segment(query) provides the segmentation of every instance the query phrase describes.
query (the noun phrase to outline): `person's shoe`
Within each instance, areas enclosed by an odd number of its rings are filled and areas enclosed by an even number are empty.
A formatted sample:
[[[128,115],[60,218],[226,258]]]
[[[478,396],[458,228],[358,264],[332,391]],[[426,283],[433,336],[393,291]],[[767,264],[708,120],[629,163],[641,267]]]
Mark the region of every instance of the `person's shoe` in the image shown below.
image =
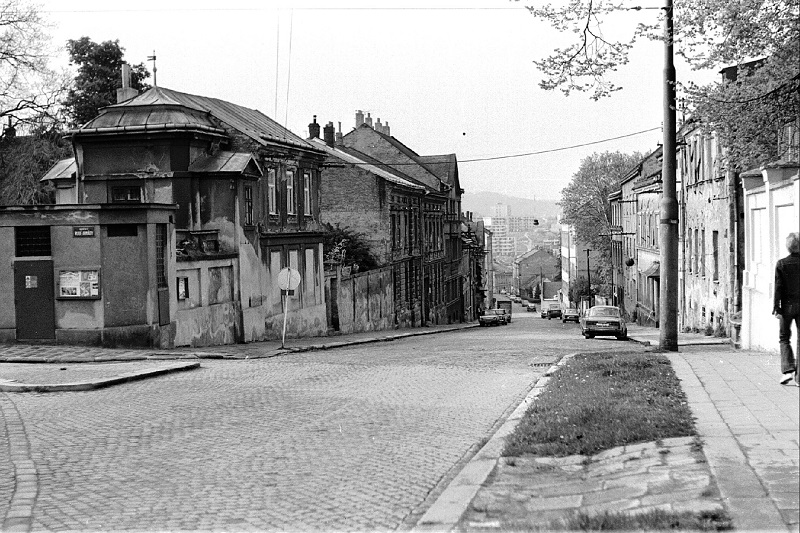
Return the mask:
[[[784,373],[780,381],[780,384],[785,385],[789,383],[792,379],[795,379],[795,375],[794,372],[788,372]]]

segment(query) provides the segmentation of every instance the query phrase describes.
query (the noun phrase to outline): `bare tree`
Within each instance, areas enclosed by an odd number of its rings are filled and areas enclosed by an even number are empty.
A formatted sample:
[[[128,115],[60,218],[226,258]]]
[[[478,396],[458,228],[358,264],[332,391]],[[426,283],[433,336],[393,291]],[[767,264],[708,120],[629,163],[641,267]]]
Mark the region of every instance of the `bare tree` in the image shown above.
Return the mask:
[[[46,24],[36,8],[24,0],[0,0],[0,122],[5,129],[9,126],[15,129],[30,127],[34,128],[39,127],[45,122],[57,120],[67,81],[66,77],[49,69],[47,64],[49,38],[45,32]]]

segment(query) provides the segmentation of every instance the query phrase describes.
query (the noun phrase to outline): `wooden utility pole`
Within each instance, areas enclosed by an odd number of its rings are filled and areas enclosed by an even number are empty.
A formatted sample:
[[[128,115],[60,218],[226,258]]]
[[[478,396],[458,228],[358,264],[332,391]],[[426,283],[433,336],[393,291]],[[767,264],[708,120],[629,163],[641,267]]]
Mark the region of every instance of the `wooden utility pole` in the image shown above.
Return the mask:
[[[678,351],[677,311],[678,300],[678,205],[676,194],[676,76],[673,52],[673,0],[666,0],[665,12],[664,61],[663,126],[662,194],[660,204],[660,223],[659,232],[660,254],[660,281],[659,324],[660,335],[659,346],[662,350]]]

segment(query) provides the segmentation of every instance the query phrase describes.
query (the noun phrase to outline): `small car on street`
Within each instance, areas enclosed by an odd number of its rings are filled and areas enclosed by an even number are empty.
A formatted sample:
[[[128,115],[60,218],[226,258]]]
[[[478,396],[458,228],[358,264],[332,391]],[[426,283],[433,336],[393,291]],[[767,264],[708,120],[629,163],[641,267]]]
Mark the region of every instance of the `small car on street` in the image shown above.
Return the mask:
[[[575,323],[579,323],[580,313],[576,308],[570,307],[562,311],[562,323],[569,321],[574,321]]]
[[[536,312],[536,304],[532,302],[529,302],[527,306],[527,312]]]
[[[597,336],[614,336],[618,339],[623,340],[627,338],[627,329],[626,322],[622,315],[619,308],[614,306],[595,306],[588,309],[580,319],[581,331],[584,337],[588,339]]]
[[[479,316],[479,326],[487,326],[504,325],[508,323],[508,316],[505,309],[487,309],[483,315]]]

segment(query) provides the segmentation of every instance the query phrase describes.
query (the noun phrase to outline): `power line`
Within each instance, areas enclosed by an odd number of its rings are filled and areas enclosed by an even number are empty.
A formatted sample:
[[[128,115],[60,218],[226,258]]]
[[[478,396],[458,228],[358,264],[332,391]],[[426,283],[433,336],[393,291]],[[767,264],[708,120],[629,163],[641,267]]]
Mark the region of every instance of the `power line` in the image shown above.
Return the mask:
[[[479,158],[467,159],[459,161],[459,163],[487,161],[523,157],[548,153],[563,151],[576,148],[598,144],[620,139],[634,136],[653,131],[660,130],[661,126],[632,133],[604,139],[580,144],[556,148],[538,151],[507,155]]]

